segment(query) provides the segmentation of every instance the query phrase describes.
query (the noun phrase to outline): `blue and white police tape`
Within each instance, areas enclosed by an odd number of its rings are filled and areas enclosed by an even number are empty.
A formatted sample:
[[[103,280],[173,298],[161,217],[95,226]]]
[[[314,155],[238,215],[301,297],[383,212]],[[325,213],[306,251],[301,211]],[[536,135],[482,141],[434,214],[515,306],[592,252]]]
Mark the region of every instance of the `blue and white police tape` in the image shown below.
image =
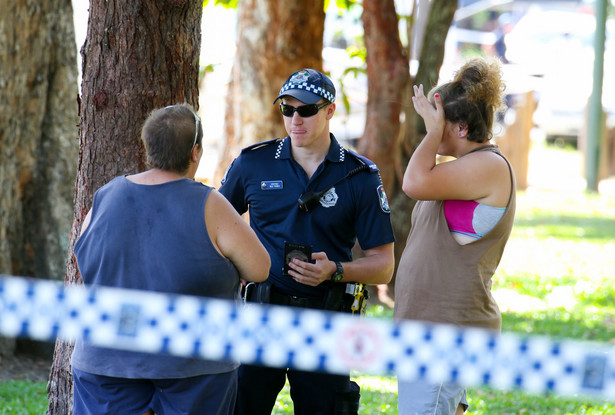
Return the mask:
[[[98,346],[181,356],[191,356],[219,360],[236,360],[246,363],[346,374],[353,369],[375,374],[394,374],[405,380],[456,381],[466,385],[486,385],[498,389],[519,389],[534,393],[550,392],[565,395],[589,395],[615,401],[615,346],[568,340],[552,340],[540,336],[498,335],[485,330],[408,322],[396,323],[381,319],[360,318],[347,314],[277,306],[243,305],[237,302],[104,287],[89,290],[81,286],[65,286],[56,282],[5,276],[0,276],[0,335],[45,340],[60,338],[71,340],[81,337]]]

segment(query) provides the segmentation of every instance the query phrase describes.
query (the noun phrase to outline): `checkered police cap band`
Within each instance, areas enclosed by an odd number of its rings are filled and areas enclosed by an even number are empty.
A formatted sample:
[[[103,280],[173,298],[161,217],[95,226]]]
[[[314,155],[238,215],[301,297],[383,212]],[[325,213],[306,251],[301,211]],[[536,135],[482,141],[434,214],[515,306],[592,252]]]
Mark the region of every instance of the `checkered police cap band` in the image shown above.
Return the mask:
[[[335,102],[335,88],[331,81],[325,75],[318,71],[311,69],[304,69],[291,75],[284,85],[282,87],[274,103],[284,95],[293,95],[292,91],[303,91],[308,92],[323,98],[331,102]]]
[[[308,82],[304,82],[300,84],[290,83],[286,83],[280,91],[279,95],[284,95],[288,91],[294,89],[298,89],[307,91],[319,95],[325,99],[331,102],[335,102],[335,95],[323,88]]]

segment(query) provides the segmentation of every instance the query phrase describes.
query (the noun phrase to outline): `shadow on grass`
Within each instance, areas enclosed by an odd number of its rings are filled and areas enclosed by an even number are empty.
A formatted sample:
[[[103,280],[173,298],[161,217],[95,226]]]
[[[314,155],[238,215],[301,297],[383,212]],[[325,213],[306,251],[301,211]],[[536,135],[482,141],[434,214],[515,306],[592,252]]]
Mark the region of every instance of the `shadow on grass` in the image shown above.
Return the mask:
[[[539,237],[546,238],[550,237],[565,240],[602,240],[605,242],[611,241],[615,232],[615,220],[607,217],[596,217],[566,214],[562,215],[546,213],[537,213],[523,217],[517,217],[515,221],[514,228],[517,232],[527,229],[532,229],[534,237]]]

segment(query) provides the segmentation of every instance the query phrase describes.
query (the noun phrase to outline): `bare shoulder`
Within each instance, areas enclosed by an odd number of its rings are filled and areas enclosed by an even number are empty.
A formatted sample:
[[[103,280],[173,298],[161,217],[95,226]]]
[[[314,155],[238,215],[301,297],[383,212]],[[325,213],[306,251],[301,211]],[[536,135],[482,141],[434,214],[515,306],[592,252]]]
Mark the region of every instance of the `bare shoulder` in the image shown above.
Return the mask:
[[[493,173],[508,173],[508,166],[507,162],[503,156],[492,151],[477,151],[465,155],[455,160],[454,159],[455,164],[472,165],[474,171],[488,172]]]
[[[213,214],[214,212],[216,215],[225,213],[232,214],[237,212],[235,210],[229,201],[220,193],[216,189],[212,189],[206,203],[205,210],[211,209]]]
[[[508,203],[512,184],[511,171],[507,162],[503,156],[491,151],[482,151],[467,155],[467,161],[471,162],[477,166],[479,173],[485,186],[489,191],[485,197],[475,200],[478,202],[497,207],[505,207]]]
[[[240,215],[235,210],[229,201],[224,196],[214,189],[213,189],[207,199],[204,212],[206,224],[211,236],[217,237],[220,233],[232,228],[235,223],[241,220]]]

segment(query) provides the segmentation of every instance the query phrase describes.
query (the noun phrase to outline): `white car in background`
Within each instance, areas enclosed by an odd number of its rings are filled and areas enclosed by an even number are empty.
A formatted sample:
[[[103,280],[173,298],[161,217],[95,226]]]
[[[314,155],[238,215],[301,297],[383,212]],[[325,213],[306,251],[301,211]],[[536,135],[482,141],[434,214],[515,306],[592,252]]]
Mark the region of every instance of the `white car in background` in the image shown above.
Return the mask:
[[[523,66],[539,80],[536,95],[538,102],[533,121],[549,140],[565,141],[575,144],[580,133],[584,130],[587,117],[586,113],[593,86],[595,18],[592,14],[558,10],[530,10],[505,37],[506,48],[506,58],[510,61]],[[615,126],[615,23],[610,20],[607,24],[607,39],[605,47],[603,90],[603,107],[607,115],[607,127],[611,128]]]

